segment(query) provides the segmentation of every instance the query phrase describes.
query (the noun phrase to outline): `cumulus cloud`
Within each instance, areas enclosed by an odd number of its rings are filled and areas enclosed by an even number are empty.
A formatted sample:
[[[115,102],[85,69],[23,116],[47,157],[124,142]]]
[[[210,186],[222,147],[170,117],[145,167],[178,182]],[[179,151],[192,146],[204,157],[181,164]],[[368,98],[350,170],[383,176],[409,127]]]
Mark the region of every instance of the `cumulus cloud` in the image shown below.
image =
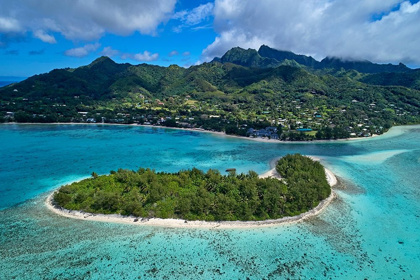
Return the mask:
[[[252,1],[228,0],[216,0],[213,9],[215,31],[219,34],[211,44],[203,51],[202,60],[207,61],[222,55],[232,47],[239,46],[246,48],[258,48],[262,43],[278,49],[292,51],[313,56],[320,59],[326,56],[334,56],[351,59],[367,59],[377,62],[411,62],[420,63],[420,57],[417,50],[420,45],[420,2],[416,3],[398,0],[368,0],[355,4],[353,0],[323,0],[305,1],[283,0],[268,0],[256,2]]]
[[[170,19],[175,6],[176,0],[122,0],[118,1],[110,0],[41,0],[37,1],[29,0],[0,0],[1,7],[0,14],[0,33],[20,33],[24,34],[29,31],[34,32],[34,36],[45,42],[50,43],[56,40],[50,35],[53,31],[61,34],[68,39],[75,40],[95,40],[99,38],[106,32],[124,36],[129,35],[136,31],[145,34],[154,35],[158,26],[162,23]]]
[[[174,33],[175,32],[181,32],[183,28],[197,25],[206,20],[211,16],[213,12],[214,4],[210,2],[208,3],[199,5],[199,6],[189,11],[185,10],[180,11],[176,13],[172,16],[172,20],[173,19],[181,21],[181,24],[173,28]]]
[[[146,62],[155,61],[159,58],[159,54],[157,53],[152,53],[148,51],[144,51],[143,53],[131,54],[133,53],[123,53],[120,57],[123,59],[133,59],[133,60]]]
[[[172,18],[174,19],[178,19],[188,25],[195,25],[200,23],[211,15],[214,7],[213,3],[209,2],[210,3],[200,5],[197,7],[189,11],[184,10],[179,12],[175,13]]]
[[[116,56],[120,54],[120,51],[116,50],[111,47],[107,46],[109,47],[105,47],[100,53],[101,55],[111,57]]]
[[[142,52],[144,53],[140,53],[134,54],[132,58],[138,61],[144,61],[146,62],[155,61],[159,58],[159,54],[157,53],[155,53],[153,54],[147,51]]]
[[[48,43],[53,44],[57,43],[55,37],[46,33],[42,30],[37,30],[33,32],[34,36],[44,42]]]
[[[84,57],[91,53],[92,52],[96,51],[100,46],[99,42],[94,44],[87,44],[82,47],[75,48],[67,50],[64,54],[67,56],[76,57]]]
[[[191,54],[191,53],[187,51],[188,52],[183,52],[183,54],[181,55],[186,56],[190,56]]]
[[[22,28],[20,24],[16,19],[9,17],[4,17],[0,16],[0,33],[11,33],[20,32]]]

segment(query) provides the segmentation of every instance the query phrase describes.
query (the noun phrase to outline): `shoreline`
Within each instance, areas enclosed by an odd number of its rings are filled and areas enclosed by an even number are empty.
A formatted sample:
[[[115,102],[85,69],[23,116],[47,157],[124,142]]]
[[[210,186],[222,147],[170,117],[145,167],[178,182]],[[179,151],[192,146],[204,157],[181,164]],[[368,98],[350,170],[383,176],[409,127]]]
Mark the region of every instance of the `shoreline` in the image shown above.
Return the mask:
[[[283,180],[283,178],[278,173],[275,168],[277,161],[282,158],[281,156],[279,157],[277,157],[271,160],[269,164],[270,168],[270,170],[264,173],[259,175],[259,178],[268,178],[272,177],[277,179],[279,180]]]
[[[99,126],[103,125],[108,126],[121,126],[142,127],[177,130],[186,131],[207,133],[220,136],[221,137],[227,137],[246,140],[261,142],[266,143],[289,144],[296,143],[294,144],[299,144],[316,143],[314,144],[323,143],[344,143],[350,141],[354,141],[358,140],[360,141],[372,139],[379,136],[384,135],[389,132],[389,130],[381,135],[373,134],[372,136],[366,137],[345,138],[341,139],[320,140],[304,141],[283,141],[271,139],[261,138],[256,138],[234,135],[226,134],[225,132],[213,131],[203,129],[195,128],[189,128],[169,127],[163,126],[145,125],[141,125],[136,123],[132,124],[104,123],[20,123],[13,122],[9,123],[1,123],[7,125],[94,125]]]
[[[247,229],[284,225],[300,222],[320,214],[337,196],[333,188],[338,182],[334,174],[329,170],[324,167],[328,182],[331,188],[331,193],[327,198],[323,200],[314,208],[297,216],[285,217],[273,220],[255,221],[221,221],[217,222],[203,221],[189,221],[181,219],[144,218],[139,218],[132,216],[124,216],[116,214],[98,214],[82,212],[82,211],[69,210],[53,205],[52,199],[56,190],[49,194],[45,201],[45,205],[49,210],[58,215],[63,217],[75,219],[102,222],[107,222],[123,224],[127,224],[141,226],[154,226],[172,228],[195,228],[218,229],[236,229],[234,228]],[[271,169],[267,172],[260,175],[260,178],[270,177],[274,177],[281,180],[280,176],[272,165],[274,163],[280,158],[278,157],[270,161],[270,165]],[[315,160],[315,156],[310,158]]]

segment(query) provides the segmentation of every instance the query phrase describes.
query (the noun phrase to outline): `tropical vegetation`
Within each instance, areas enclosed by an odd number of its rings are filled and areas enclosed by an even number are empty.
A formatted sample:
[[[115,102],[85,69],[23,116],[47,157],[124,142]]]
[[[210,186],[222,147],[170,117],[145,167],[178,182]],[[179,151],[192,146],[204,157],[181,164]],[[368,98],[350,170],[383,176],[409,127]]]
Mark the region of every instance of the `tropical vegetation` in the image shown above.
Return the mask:
[[[107,57],[100,57],[89,65],[73,69],[56,69],[48,73],[34,76],[24,81],[0,88],[0,122],[48,122],[115,123],[133,123],[177,127],[200,128],[250,137],[249,128],[257,129],[272,126],[279,127],[278,140],[301,140],[330,139],[365,136],[383,133],[394,125],[420,123],[420,70],[414,70],[402,65],[382,65],[364,61],[346,61],[335,58],[326,58],[319,62],[310,57],[272,49],[263,45],[258,51],[235,48],[229,51],[222,58],[215,58],[212,62],[186,68],[173,65],[166,67],[144,64],[136,65],[118,64]]]
[[[98,176],[95,172],[90,178],[62,187],[54,194],[53,199],[55,205],[70,210],[77,210],[92,213],[131,215],[136,217],[177,218],[188,220],[220,221],[225,220],[257,220],[276,219],[288,216],[293,216],[307,211],[315,207],[332,192],[326,178],[323,166],[319,163],[299,154],[285,156],[279,160],[276,166],[277,172],[282,176],[281,180],[273,178],[259,178],[257,172],[251,171],[246,174],[236,174],[233,170],[227,175],[222,175],[219,171],[210,169],[206,173],[195,168],[174,173],[157,172],[149,169],[141,168],[136,171],[119,169],[107,175]]]

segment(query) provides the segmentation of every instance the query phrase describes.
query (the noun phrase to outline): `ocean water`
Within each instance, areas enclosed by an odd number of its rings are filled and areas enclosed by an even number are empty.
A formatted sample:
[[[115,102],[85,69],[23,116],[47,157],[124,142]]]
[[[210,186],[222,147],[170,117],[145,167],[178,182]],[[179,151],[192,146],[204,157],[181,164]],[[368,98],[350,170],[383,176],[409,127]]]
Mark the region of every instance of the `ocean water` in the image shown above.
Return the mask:
[[[247,279],[420,279],[420,126],[395,127],[385,135],[370,139],[342,142],[279,144],[265,143],[195,132],[131,126],[57,125],[0,125],[0,279]],[[94,171],[101,174],[120,168],[150,167],[158,171],[174,171],[196,167],[202,169],[216,168],[222,171],[228,168],[236,168],[240,173],[252,170],[261,173],[269,170],[269,160],[279,156],[295,152],[322,157],[322,163],[336,174],[341,182],[337,188],[338,198],[318,216],[297,224],[248,229],[180,229],[113,224],[64,218],[49,212],[44,203],[46,196],[54,189],[65,183],[89,176]]]
[[[4,81],[0,81],[0,87],[6,86],[7,85],[12,83],[14,82]]]
[[[19,81],[15,80],[16,81],[9,80],[11,81],[0,80],[0,87],[1,87],[14,83],[18,82],[24,79],[20,79]]]

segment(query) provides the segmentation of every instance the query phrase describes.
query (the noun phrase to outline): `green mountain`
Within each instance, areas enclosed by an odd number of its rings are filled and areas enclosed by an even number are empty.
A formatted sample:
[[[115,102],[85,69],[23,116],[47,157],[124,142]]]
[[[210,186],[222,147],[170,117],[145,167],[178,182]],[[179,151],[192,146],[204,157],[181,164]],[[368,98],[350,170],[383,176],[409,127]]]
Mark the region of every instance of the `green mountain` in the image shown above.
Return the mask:
[[[272,67],[276,67],[280,66],[280,62],[276,60],[271,58],[267,58],[260,56],[258,52],[252,48],[247,50],[237,47],[230,50],[224,55],[221,57],[220,62],[223,63],[231,63],[248,67],[256,67],[261,68]]]
[[[379,73],[365,76],[360,80],[365,83],[374,85],[391,86],[401,86],[415,89],[420,90],[420,69],[406,73],[397,73],[393,72],[389,73]]]
[[[230,63],[246,67],[261,68],[275,68],[281,66],[292,66],[296,67],[309,66],[303,63],[306,57],[304,56],[296,55],[290,52],[284,52],[275,50],[265,46],[262,46],[258,52],[254,49],[250,49],[246,50],[239,47],[236,47],[230,50],[224,55],[220,58],[216,58],[211,62]]]
[[[405,73],[413,71],[403,64],[396,65],[388,64],[377,64],[369,61],[345,60],[333,57],[328,57],[319,62],[310,56],[300,55],[287,51],[282,51],[271,48],[263,44],[258,51],[251,49],[246,50],[238,47],[229,50],[221,59],[217,58],[213,61],[218,61],[222,63],[232,63],[243,66],[250,67],[266,68],[269,67],[277,67],[284,64],[285,61],[292,61],[296,64],[305,66],[311,69],[333,69],[338,70],[342,69],[347,70],[355,70],[361,73],[377,73],[388,72]]]
[[[287,133],[280,134],[281,139],[298,140],[313,139],[317,130],[317,139],[342,138],[351,135],[368,135],[374,133],[381,133],[391,126],[397,124],[420,123],[419,71],[368,74],[353,70],[327,68],[317,69],[321,63],[312,58],[274,50],[262,45],[259,51],[236,48],[229,51],[220,59],[186,69],[175,65],[166,67],[144,64],[136,65],[116,63],[108,57],[100,57],[88,65],[74,69],[55,69],[48,73],[33,76],[23,81],[0,88],[0,121],[39,122],[76,122],[99,121],[124,123],[141,122],[161,124],[168,120],[164,125],[196,127],[225,131],[231,133],[245,135],[249,127],[256,128],[281,124]],[[311,134],[293,134],[297,128],[310,128],[315,132]]]
[[[312,68],[317,68],[320,63],[313,58],[309,56],[310,57],[303,55],[298,55],[292,52],[286,51],[282,51],[271,48],[265,45],[262,45],[258,51],[258,54],[262,57],[267,58],[274,59],[280,62],[287,60],[293,60],[299,64],[302,65]]]
[[[323,59],[318,66],[319,69],[323,69],[327,68],[331,69],[339,69],[341,68],[347,70],[355,70],[362,73],[372,73],[393,72],[402,73],[406,72],[410,72],[413,70],[401,63],[399,65],[385,64],[376,64],[366,60],[362,61],[358,61],[344,60],[337,58],[326,57],[328,58]]]
[[[118,64],[107,57],[102,57],[85,66],[74,69],[57,69],[45,74],[35,75],[22,82],[5,87],[0,90],[3,99],[24,98],[35,100],[46,97],[51,98],[60,98],[80,96],[94,100],[105,100],[115,98],[123,98],[128,96],[132,93],[139,93],[151,98],[163,98],[184,93],[193,94],[199,97],[219,93],[224,97],[228,94],[245,90],[249,87],[261,83],[267,83],[266,88],[272,91],[279,89],[280,84],[287,88],[297,86],[304,80],[313,88],[318,88],[317,84],[321,83],[316,76],[300,68],[285,65],[274,68],[256,68],[244,67],[229,63],[221,63],[215,62],[207,63],[187,69],[174,65],[163,67],[145,64],[136,65],[124,64]],[[317,81],[312,86],[310,81]]]

